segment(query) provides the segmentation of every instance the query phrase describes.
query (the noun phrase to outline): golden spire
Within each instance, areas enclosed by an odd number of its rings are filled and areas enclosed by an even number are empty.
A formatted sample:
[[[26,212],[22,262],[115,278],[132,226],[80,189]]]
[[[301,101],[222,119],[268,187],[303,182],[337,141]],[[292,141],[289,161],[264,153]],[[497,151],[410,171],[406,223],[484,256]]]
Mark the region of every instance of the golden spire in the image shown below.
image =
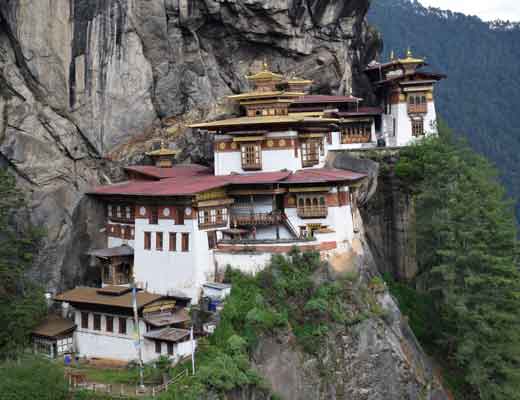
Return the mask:
[[[393,49],[390,54],[390,60],[393,61],[395,60],[395,54]]]
[[[406,57],[409,58],[413,58],[413,54],[411,49],[409,46],[406,53]]]

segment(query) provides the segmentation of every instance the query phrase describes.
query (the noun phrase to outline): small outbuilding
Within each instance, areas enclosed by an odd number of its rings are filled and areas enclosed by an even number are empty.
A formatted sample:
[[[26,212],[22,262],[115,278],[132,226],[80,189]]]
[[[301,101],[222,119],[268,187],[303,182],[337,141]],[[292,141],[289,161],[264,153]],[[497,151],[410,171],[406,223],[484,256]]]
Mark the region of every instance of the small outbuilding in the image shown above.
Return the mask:
[[[74,341],[73,337],[76,326],[73,321],[56,315],[50,315],[32,331],[32,339],[34,352],[44,355],[50,358],[56,358],[73,352],[74,348]]]

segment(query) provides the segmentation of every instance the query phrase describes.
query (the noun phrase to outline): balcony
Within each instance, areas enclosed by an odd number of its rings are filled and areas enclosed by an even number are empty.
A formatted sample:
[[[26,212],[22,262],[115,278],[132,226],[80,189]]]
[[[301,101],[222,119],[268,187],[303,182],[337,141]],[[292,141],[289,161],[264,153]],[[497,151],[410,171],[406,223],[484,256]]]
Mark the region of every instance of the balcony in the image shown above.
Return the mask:
[[[115,276],[111,277],[103,277],[103,284],[106,285],[126,285],[131,283],[131,279],[129,275],[125,274],[116,274]]]
[[[272,212],[268,213],[232,214],[231,217],[231,226],[257,226],[276,225],[282,223],[282,217],[281,213],[277,212]]]
[[[342,137],[342,144],[351,144],[366,143],[370,143],[371,141],[371,135],[369,132],[368,134],[360,135],[353,135],[343,134]]]
[[[312,207],[306,207],[298,208],[297,210],[297,216],[303,219],[310,218],[326,218],[328,214],[328,208],[325,206],[314,206]]]
[[[421,104],[408,104],[408,113],[411,114],[426,114],[427,112],[427,104],[425,103]]]
[[[244,163],[246,162],[242,163],[242,169],[245,171],[251,171],[262,170],[262,166],[261,163]]]

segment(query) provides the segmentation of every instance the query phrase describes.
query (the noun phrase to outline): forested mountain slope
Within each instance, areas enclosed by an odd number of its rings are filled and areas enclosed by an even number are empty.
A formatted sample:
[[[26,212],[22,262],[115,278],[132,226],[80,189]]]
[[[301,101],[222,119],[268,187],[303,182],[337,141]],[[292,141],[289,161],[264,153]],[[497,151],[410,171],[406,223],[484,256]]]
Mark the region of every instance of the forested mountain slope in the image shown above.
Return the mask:
[[[433,69],[447,74],[449,78],[440,84],[437,94],[438,112],[456,132],[464,134],[469,140],[473,148],[485,155],[497,165],[509,192],[517,202],[517,215],[520,219],[520,148],[520,78],[518,62],[520,58],[520,25],[496,22],[489,24],[476,17],[425,7],[415,0],[373,0],[368,16],[370,22],[381,31],[385,45],[383,57],[387,57],[392,50],[402,54],[409,45],[416,55],[425,56]]]

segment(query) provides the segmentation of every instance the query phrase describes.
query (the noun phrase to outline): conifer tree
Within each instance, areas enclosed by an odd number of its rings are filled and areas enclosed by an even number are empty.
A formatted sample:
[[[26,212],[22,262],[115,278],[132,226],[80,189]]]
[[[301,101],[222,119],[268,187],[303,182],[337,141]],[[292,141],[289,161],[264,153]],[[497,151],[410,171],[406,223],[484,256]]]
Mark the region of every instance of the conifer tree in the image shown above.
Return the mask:
[[[403,151],[396,171],[416,192],[417,220],[417,243],[420,272],[418,280],[434,297],[442,325],[439,343],[449,356],[464,370],[466,382],[476,391],[474,397],[486,400],[520,399],[520,279],[516,223],[512,204],[505,199],[505,192],[498,182],[496,171],[484,158],[474,153],[464,144],[457,142],[446,128],[442,126],[440,138],[431,139]]]
[[[28,224],[23,225],[18,222],[24,219],[25,204],[24,199],[20,191],[16,186],[14,177],[4,170],[0,170],[0,319],[3,325],[0,331],[0,357],[5,357],[16,352],[25,344],[32,327],[37,324],[46,311],[45,301],[41,288],[27,277],[27,273],[32,263],[37,250],[41,231],[35,229]]]

